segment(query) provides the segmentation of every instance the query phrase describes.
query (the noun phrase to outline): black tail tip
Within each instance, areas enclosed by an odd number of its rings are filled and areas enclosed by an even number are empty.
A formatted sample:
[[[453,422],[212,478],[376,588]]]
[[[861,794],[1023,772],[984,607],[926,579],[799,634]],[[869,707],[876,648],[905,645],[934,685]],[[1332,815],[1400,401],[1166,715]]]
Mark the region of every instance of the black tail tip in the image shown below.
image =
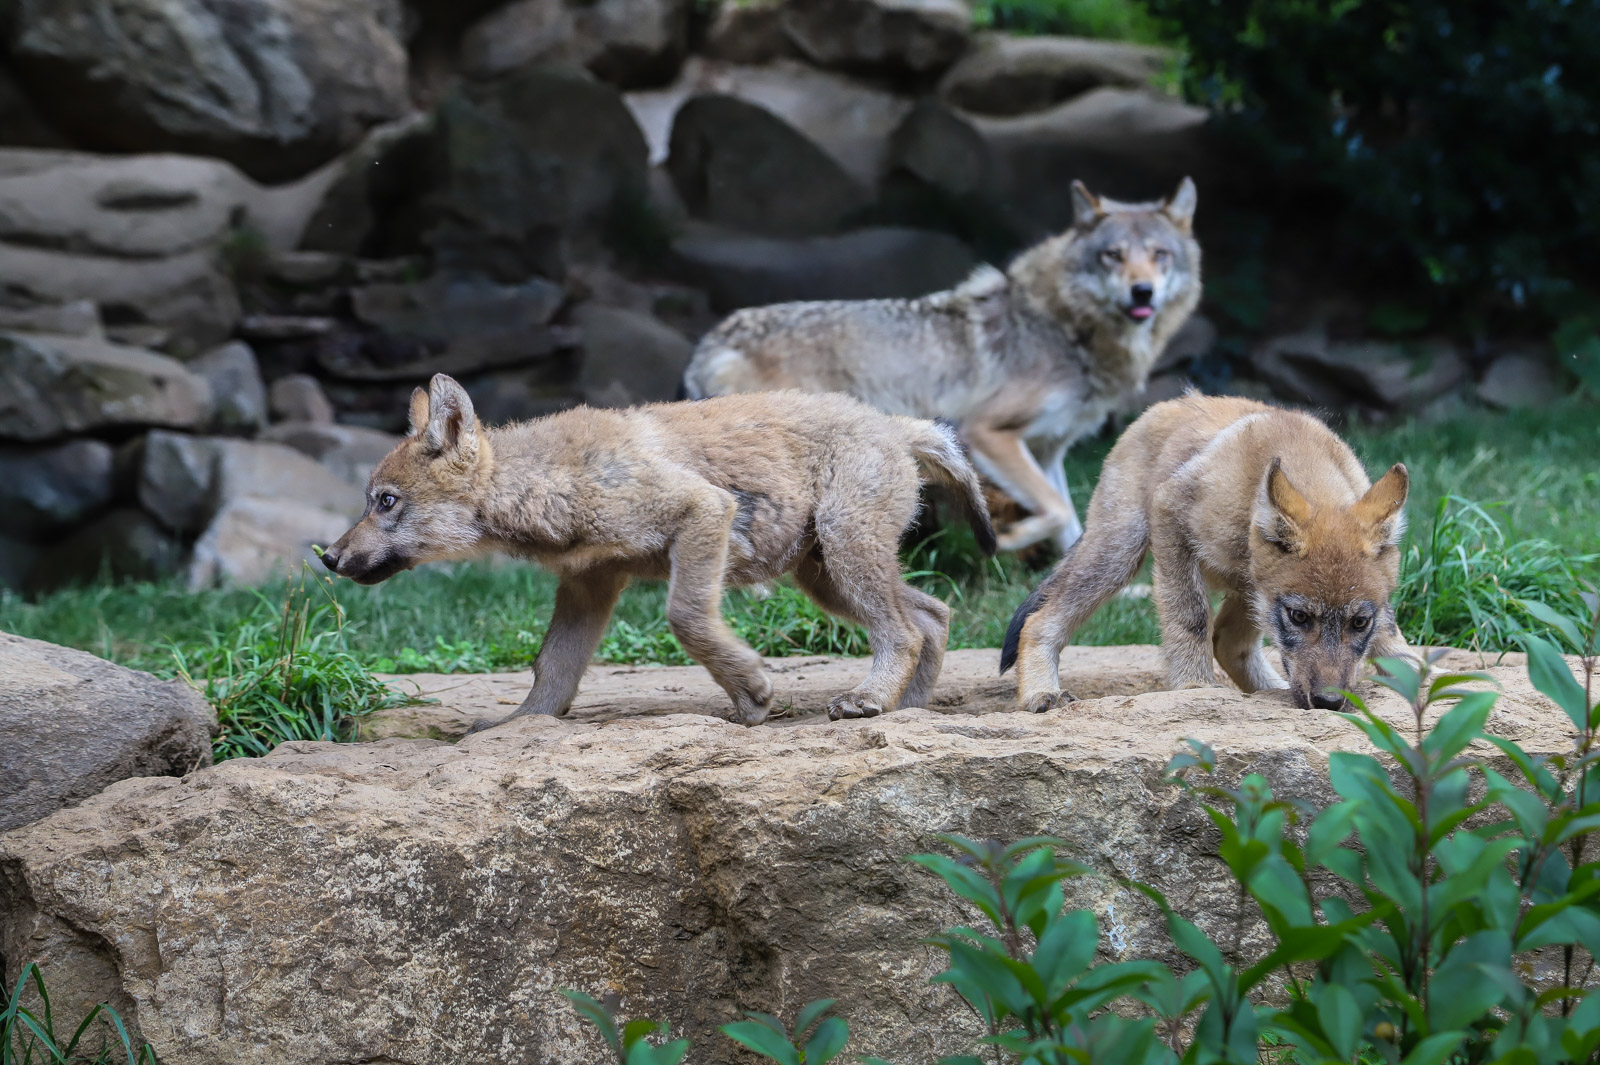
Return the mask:
[[[978,546],[985,557],[992,557],[997,553],[998,549],[996,533],[986,509],[971,515],[971,523]]]
[[[691,399],[686,381],[680,377],[673,399],[676,401],[683,401]]]
[[[1047,576],[1030,594],[1018,608],[1010,621],[1002,647],[1000,665],[1000,672],[1002,676],[1015,665],[1019,651],[1020,636],[1028,617],[1038,609],[1042,601],[1045,584],[1049,581]]]

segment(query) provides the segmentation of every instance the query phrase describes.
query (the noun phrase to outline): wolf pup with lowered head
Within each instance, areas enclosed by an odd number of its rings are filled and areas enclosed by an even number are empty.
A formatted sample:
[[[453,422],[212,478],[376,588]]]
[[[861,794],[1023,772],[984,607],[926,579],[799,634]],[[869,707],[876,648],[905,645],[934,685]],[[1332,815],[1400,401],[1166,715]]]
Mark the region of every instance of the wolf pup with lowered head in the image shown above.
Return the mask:
[[[1085,535],[1014,614],[1002,653],[1001,672],[1017,664],[1019,707],[1040,712],[1072,699],[1059,690],[1058,657],[1075,629],[1133,578],[1148,551],[1153,558],[1153,586],[1172,689],[1215,685],[1214,657],[1243,692],[1288,687],[1300,708],[1339,709],[1365,658],[1409,654],[1389,601],[1397,582],[1409,474],[1397,463],[1373,485],[1349,447],[1316,418],[1243,399],[1192,394],[1153,406],[1127,429],[1107,458],[1089,506]],[[1287,682],[1269,663],[1262,647],[1263,632],[1270,632],[1289,674]],[[1212,588],[1226,593],[1214,620],[1207,594]]]
[[[1187,177],[1169,199],[1158,203],[1118,204],[1073,183],[1074,222],[1069,230],[1022,253],[1005,272],[982,266],[957,288],[916,299],[790,303],[738,311],[701,340],[685,374],[685,392],[692,398],[787,388],[846,392],[890,413],[956,422],[980,472],[1031,514],[1001,532],[999,547],[1013,551],[1050,538],[1064,551],[1082,532],[1067,489],[1062,461],[1069,446],[1098,429],[1112,410],[1145,387],[1152,365],[1200,300],[1200,249],[1191,232],[1197,192]]]
[[[629,578],[670,578],[667,613],[672,633],[732,698],[739,721],[756,725],[768,716],[774,691],[761,658],[730,631],[720,612],[723,587],[770,581],[788,571],[820,607],[867,628],[874,661],[865,681],[830,702],[829,717],[862,717],[908,705],[925,705],[941,669],[948,633],[948,607],[901,580],[897,545],[917,509],[921,473],[958,494],[982,543],[992,552],[993,538],[977,475],[968,464],[953,431],[929,422],[885,415],[847,397],[780,393],[614,410],[582,408],[492,430],[480,425],[467,393],[450,377],[439,375],[412,396],[410,434],[373,470],[363,518],[323,554],[329,570],[370,585],[424,562],[494,549],[538,562],[560,576],[552,620],[534,665],[533,689],[512,715],[566,713]]]

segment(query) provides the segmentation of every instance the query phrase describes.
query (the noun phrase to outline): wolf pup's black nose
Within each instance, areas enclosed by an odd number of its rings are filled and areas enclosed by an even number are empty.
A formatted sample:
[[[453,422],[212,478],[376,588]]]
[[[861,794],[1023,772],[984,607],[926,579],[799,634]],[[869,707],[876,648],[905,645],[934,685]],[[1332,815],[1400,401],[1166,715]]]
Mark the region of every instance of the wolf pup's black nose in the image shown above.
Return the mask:
[[[1132,285],[1130,289],[1131,299],[1136,306],[1149,306],[1153,300],[1154,288],[1152,284],[1147,282],[1139,282]]]
[[[336,547],[330,547],[322,553],[321,560],[325,567],[332,572],[337,573],[340,560],[340,553]]]
[[[1345,696],[1332,692],[1315,693],[1311,696],[1311,700],[1316,709],[1335,711],[1343,709],[1346,703]]]

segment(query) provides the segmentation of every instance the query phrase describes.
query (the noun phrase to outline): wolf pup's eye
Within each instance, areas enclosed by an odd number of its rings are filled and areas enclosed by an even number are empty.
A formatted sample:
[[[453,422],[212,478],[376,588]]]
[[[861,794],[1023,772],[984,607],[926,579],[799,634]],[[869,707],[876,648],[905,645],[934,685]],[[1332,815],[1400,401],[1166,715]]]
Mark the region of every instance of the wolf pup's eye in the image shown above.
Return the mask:
[[[1360,616],[1356,616],[1351,619],[1350,624],[1351,628],[1356,631],[1363,631],[1370,625],[1371,621],[1370,617]]]
[[[393,494],[385,493],[379,498],[379,509],[386,511],[392,509],[397,502],[397,498]]]
[[[1298,626],[1304,626],[1308,624],[1310,620],[1309,616],[1305,611],[1298,609],[1289,609],[1288,614],[1289,618],[1292,623]]]

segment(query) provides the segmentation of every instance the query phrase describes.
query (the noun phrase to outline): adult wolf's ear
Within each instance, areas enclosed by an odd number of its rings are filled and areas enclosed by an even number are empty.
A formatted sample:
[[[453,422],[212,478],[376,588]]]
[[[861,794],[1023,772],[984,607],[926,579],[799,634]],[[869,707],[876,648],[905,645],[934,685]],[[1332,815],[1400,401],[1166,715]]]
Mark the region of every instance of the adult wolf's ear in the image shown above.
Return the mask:
[[[1099,197],[1094,194],[1079,180],[1074,180],[1071,186],[1071,193],[1073,212],[1073,227],[1080,230],[1088,230],[1105,217],[1106,213]]]
[[[453,462],[469,463],[476,458],[479,447],[479,429],[472,402],[466,392],[455,380],[444,374],[435,374],[431,381],[427,401],[427,421],[424,437],[427,446],[442,457]],[[417,408],[414,399],[413,412]]]
[[[1167,216],[1179,230],[1186,234],[1191,233],[1194,214],[1197,206],[1197,189],[1192,179],[1186,176],[1182,180],[1175,191],[1162,205],[1161,212]]]
[[[419,387],[414,389],[410,400],[409,415],[409,435],[418,435],[426,429],[429,421],[429,397],[427,391]]]
[[[1396,463],[1353,505],[1351,513],[1369,530],[1369,547],[1374,555],[1389,547],[1397,546],[1405,531],[1405,517],[1403,509],[1409,491],[1409,474],[1404,464]]]
[[[1303,555],[1306,551],[1304,532],[1310,516],[1310,507],[1303,495],[1297,490],[1282,469],[1280,459],[1274,457],[1260,488],[1254,515],[1256,528],[1266,541],[1293,555]]]

